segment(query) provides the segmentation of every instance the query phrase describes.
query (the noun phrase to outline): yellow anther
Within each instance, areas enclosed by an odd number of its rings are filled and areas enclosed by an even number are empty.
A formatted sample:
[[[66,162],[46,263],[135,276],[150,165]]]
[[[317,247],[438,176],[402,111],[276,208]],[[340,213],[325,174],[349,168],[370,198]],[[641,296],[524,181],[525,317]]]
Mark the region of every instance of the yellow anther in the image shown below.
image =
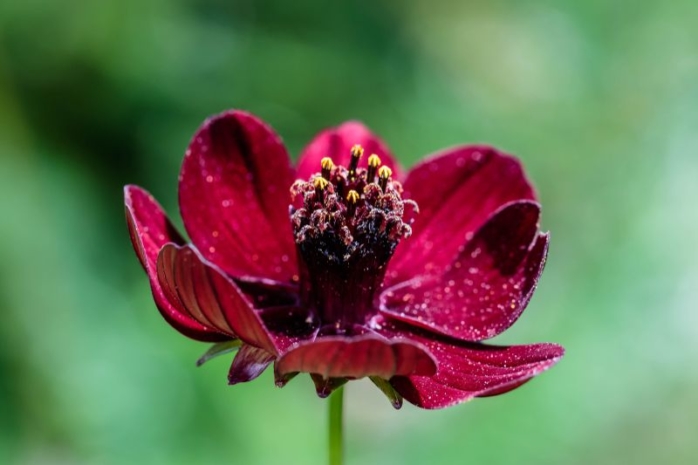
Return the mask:
[[[320,190],[324,190],[328,185],[329,181],[321,177],[316,177],[313,183],[315,188]]]
[[[321,177],[316,177],[313,182],[314,188],[315,186],[316,201],[323,203],[324,199],[325,189],[329,186],[329,181]]]
[[[335,166],[331,158],[329,157],[323,157],[321,161],[321,168],[324,170],[332,170]]]
[[[330,178],[331,172],[332,170],[335,166],[331,158],[329,157],[324,157],[321,161],[321,174],[324,179],[329,180]]]
[[[383,166],[378,170],[379,184],[379,185],[384,192],[386,192],[388,180],[392,175],[392,171],[389,167],[385,166]]]
[[[381,163],[380,158],[376,154],[372,154],[368,159],[368,167],[366,175],[366,183],[373,183],[376,173],[376,172]]]
[[[352,189],[348,193],[346,197],[347,203],[347,216],[350,217],[354,216],[360,196],[358,192]]]
[[[356,204],[359,200],[360,196],[358,192],[355,190],[350,190],[347,195],[347,201],[352,204]]]
[[[353,181],[356,177],[356,172],[360,158],[363,156],[364,149],[358,143],[351,148],[351,158],[348,169],[349,173],[349,180]]]
[[[388,180],[392,175],[392,171],[389,167],[385,166],[383,166],[378,170],[378,174],[379,178]]]
[[[351,149],[351,153],[352,157],[359,158],[363,156],[364,150],[362,146],[358,144],[355,144]]]

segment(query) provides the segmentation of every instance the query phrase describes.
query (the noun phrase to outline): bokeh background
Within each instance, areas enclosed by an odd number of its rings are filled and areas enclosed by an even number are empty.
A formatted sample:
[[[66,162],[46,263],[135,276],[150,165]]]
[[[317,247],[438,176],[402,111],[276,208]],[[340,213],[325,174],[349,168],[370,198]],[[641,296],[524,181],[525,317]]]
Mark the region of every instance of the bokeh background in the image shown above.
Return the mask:
[[[115,0],[11,0],[0,3],[0,463],[17,464],[319,464],[324,463],[326,402],[316,398],[309,379],[297,379],[279,391],[268,372],[254,383],[230,388],[225,383],[228,361],[221,358],[197,369],[193,363],[207,347],[179,336],[162,321],[152,302],[147,281],[131,249],[123,215],[122,185],[133,182],[149,188],[176,219],[176,184],[179,165],[190,136],[206,116],[234,107],[250,110],[274,125],[295,155],[318,130],[354,117],[363,120],[385,139],[406,166],[438,148],[464,142],[486,141],[520,156],[539,191],[544,208],[543,227],[552,231],[550,259],[538,291],[521,320],[496,342],[509,343],[552,341],[566,345],[567,355],[557,367],[513,393],[440,411],[422,411],[407,405],[397,412],[367,380],[348,385],[348,464],[486,463],[491,464],[693,464],[698,462],[698,142],[698,4],[694,0],[652,1],[496,1],[414,0],[390,2]]]

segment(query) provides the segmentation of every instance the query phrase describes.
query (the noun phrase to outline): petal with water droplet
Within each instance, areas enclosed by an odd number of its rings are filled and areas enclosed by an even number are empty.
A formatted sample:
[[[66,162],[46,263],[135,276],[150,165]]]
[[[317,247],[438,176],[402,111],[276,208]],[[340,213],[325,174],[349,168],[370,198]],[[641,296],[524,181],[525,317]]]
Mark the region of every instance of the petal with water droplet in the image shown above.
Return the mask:
[[[509,202],[523,200],[535,200],[534,190],[524,173],[521,163],[515,158],[488,145],[461,146],[446,150],[423,160],[410,170],[403,185],[404,189],[403,198],[414,200],[419,206],[419,212],[412,227],[413,235],[400,243],[390,264],[386,278],[386,285],[390,286],[408,280],[417,275],[428,273],[437,275],[452,262],[459,249],[487,220],[498,209]]]
[[[148,192],[137,186],[129,185],[124,188],[126,214],[127,222],[132,243],[138,257],[149,278],[152,291],[157,308],[168,323],[179,332],[193,339],[208,342],[213,342],[225,340],[229,338],[192,317],[177,299],[170,299],[164,291],[157,277],[157,257],[163,246],[168,243],[183,244],[184,241],[166,216],[162,208]]]
[[[548,234],[538,234],[539,205],[534,202],[523,201],[508,204],[494,214],[465,246],[443,274],[437,277],[418,278],[385,290],[380,297],[380,309],[383,314],[392,318],[462,340],[478,341],[494,337],[510,327],[522,313],[529,301],[544,267],[548,244]]]
[[[180,209],[186,230],[202,255],[232,276],[255,276],[285,281],[290,281],[296,272],[296,261],[282,258],[296,256],[288,213],[289,189],[295,178],[288,154],[280,139],[269,126],[254,116],[240,111],[229,111],[208,119],[193,137],[184,160],[180,174],[179,193]]]

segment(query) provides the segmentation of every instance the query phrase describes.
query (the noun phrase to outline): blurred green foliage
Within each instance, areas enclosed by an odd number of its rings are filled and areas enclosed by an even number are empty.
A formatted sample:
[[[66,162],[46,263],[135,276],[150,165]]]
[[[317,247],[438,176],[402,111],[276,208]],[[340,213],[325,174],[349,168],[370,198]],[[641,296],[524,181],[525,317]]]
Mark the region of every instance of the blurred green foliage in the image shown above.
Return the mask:
[[[551,257],[535,297],[521,321],[496,342],[556,341],[569,350],[560,365],[515,393],[432,413],[407,406],[397,413],[366,380],[348,386],[348,463],[626,464],[694,464],[698,458],[698,272],[696,238],[698,234],[698,4],[694,1],[419,1],[390,2],[115,0],[8,0],[0,5],[0,464],[324,463],[326,401],[317,399],[308,379],[297,379],[280,391],[267,373],[257,382],[231,388],[225,384],[226,361],[220,358],[197,370],[193,362],[207,347],[179,336],[156,313],[145,277],[131,249],[123,218],[122,185],[135,182],[151,190],[175,218],[177,170],[189,138],[205,116],[233,107],[250,110],[274,125],[295,155],[318,130],[354,117],[363,120],[385,139],[406,166],[436,149],[462,142],[487,141],[521,157],[538,188],[544,208],[544,227],[552,231]]]

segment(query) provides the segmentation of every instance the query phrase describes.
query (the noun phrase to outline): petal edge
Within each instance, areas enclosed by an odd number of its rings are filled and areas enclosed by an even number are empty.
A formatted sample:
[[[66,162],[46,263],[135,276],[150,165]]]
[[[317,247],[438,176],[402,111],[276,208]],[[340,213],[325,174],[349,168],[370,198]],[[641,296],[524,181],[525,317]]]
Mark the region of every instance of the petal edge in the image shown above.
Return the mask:
[[[180,173],[179,194],[180,209],[186,230],[204,257],[235,277],[253,276],[289,282],[296,273],[295,250],[292,238],[288,207],[290,203],[289,190],[294,180],[294,172],[285,148],[279,137],[268,125],[249,113],[236,110],[222,113],[206,120],[193,137],[185,156]],[[286,229],[289,234],[279,234]]]
[[[362,378],[368,376],[376,376],[388,379],[396,375],[418,374],[429,375],[436,372],[436,365],[431,354],[419,344],[406,340],[388,340],[374,336],[362,336],[357,338],[334,337],[325,337],[312,342],[301,343],[284,354],[277,362],[275,371],[280,378],[290,373],[301,372],[313,373],[326,378]]]
[[[189,338],[205,342],[220,342],[230,338],[218,333],[214,329],[200,323],[194,319],[183,309],[178,301],[169,299],[161,286],[157,276],[157,257],[162,247],[168,243],[181,244],[185,242],[166,216],[161,206],[146,190],[134,185],[126,185],[124,189],[126,219],[133,247],[142,265],[148,276],[155,304],[164,319],[176,330]]]

